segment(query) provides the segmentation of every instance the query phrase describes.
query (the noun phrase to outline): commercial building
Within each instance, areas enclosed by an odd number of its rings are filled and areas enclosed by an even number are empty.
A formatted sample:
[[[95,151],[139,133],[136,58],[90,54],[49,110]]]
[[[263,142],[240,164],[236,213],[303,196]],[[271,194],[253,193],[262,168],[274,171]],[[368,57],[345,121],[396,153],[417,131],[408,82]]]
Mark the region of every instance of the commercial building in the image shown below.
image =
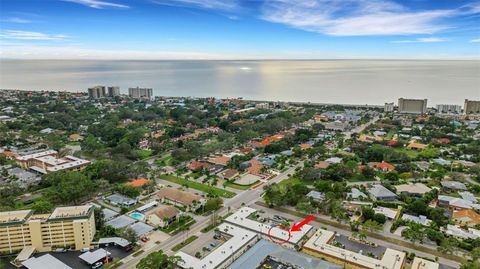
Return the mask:
[[[132,98],[138,99],[151,100],[151,99],[153,95],[153,89],[151,88],[141,88],[137,87],[135,88],[130,88],[128,89],[129,93],[129,97]]]
[[[52,172],[56,172],[66,170],[81,170],[92,162],[79,158],[69,155],[62,158],[57,158],[58,151],[52,150],[48,150],[32,154],[21,156],[16,157],[16,163],[21,167],[38,173],[45,174]]]
[[[464,108],[464,113],[465,115],[474,114],[480,114],[480,101],[477,101],[465,99]]]
[[[393,102],[391,103],[385,103],[384,108],[384,112],[393,112],[394,110],[394,104]]]
[[[88,87],[88,92],[89,98],[96,99],[106,97],[106,87],[104,86],[97,86],[89,88]]]
[[[283,246],[290,248],[294,248],[302,245],[305,237],[309,234],[313,227],[307,224],[302,227],[300,231],[294,232],[290,232],[283,229],[277,226],[273,226],[262,223],[248,217],[257,212],[257,210],[249,207],[243,207],[227,218],[226,217],[225,222],[235,225],[256,233],[260,234],[263,238],[267,239],[271,238],[277,242],[283,243]]]
[[[303,252],[313,256],[322,258],[328,261],[342,265],[347,269],[376,269],[380,268],[399,269],[403,268],[406,258],[406,254],[403,252],[387,248],[381,259],[378,259],[367,256],[332,245],[335,237],[335,232],[321,229],[318,229],[315,233],[303,246]]]
[[[462,108],[460,105],[444,104],[437,104],[436,107],[437,113],[444,114],[461,114],[462,110]]]
[[[398,101],[398,109],[399,113],[420,114],[425,114],[427,111],[427,99],[409,99],[399,98]]]
[[[52,214],[33,214],[33,210],[28,210],[0,212],[0,252],[12,253],[17,252],[26,247],[33,247],[40,252],[50,251],[58,247],[72,247],[79,250],[90,246],[96,231],[93,211],[95,209],[91,206],[72,206],[70,207],[62,207],[56,208]]]
[[[440,265],[438,263],[424,259],[417,257],[415,257],[412,263],[411,269],[439,269]]]
[[[202,259],[197,258],[183,252],[179,252],[174,256],[178,256],[183,260],[176,264],[182,268],[197,269],[216,269],[225,268],[257,242],[259,239],[256,233],[236,226],[235,225],[223,223],[218,228],[218,232],[230,238],[216,249]]]
[[[115,97],[120,95],[120,88],[117,86],[109,86],[108,89],[108,96],[111,97]]]

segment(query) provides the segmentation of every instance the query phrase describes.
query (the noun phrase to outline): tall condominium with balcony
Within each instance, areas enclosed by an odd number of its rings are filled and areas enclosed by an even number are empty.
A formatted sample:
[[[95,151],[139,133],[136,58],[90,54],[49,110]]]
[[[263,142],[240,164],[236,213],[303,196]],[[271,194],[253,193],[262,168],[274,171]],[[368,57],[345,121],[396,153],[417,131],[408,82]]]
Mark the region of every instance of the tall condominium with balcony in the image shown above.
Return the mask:
[[[106,87],[104,86],[97,86],[89,88],[88,87],[88,92],[89,98],[96,99],[106,97]]]
[[[108,95],[109,97],[113,97],[120,96],[120,88],[117,86],[109,86],[107,89]]]
[[[477,101],[465,99],[464,108],[464,114],[468,115],[471,114],[480,114],[480,101]]]
[[[399,98],[398,101],[398,109],[399,113],[420,114],[425,114],[427,111],[427,99],[409,99]]]
[[[152,96],[153,96],[153,92],[152,88],[141,88],[138,87],[134,88],[129,88],[129,97],[137,99],[151,100]]]
[[[17,252],[27,247],[34,247],[36,251],[43,252],[50,251],[56,248],[74,247],[77,250],[84,248],[90,247],[96,231],[93,206],[86,205],[80,206],[62,207],[56,208],[52,214],[36,214],[31,210],[27,210],[0,212],[0,253],[12,253]]]

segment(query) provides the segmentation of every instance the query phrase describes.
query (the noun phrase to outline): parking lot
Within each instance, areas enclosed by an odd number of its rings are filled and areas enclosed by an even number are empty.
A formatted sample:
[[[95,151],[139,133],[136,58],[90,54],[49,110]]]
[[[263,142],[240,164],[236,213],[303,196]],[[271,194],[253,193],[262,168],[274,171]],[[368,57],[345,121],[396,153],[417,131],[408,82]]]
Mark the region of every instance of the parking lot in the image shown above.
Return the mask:
[[[358,242],[351,240],[349,240],[347,236],[341,235],[335,236],[335,240],[345,246],[345,249],[358,253],[360,253],[360,250],[363,255],[368,255],[366,254],[371,253],[377,257],[382,257],[386,250],[386,248],[382,246],[372,246]]]
[[[91,267],[78,257],[82,254],[80,251],[68,251],[63,253],[49,252],[49,254],[53,256],[67,265],[75,269],[90,269]],[[119,260],[125,257],[131,253],[127,252],[120,248],[111,246],[112,247],[104,247],[114,257],[114,261]],[[18,269],[18,268],[9,263],[8,263],[4,269]],[[34,255],[35,257],[39,257],[48,253],[44,253],[39,253]],[[23,268],[25,267],[20,267]]]
[[[212,230],[208,232],[199,236],[199,238],[182,249],[182,251],[190,255],[195,256],[196,253],[199,252],[201,253],[203,257],[207,255],[215,249],[225,242],[225,240],[223,239],[215,239],[213,238],[215,233],[214,230]],[[204,251],[204,248],[210,249],[205,251]]]

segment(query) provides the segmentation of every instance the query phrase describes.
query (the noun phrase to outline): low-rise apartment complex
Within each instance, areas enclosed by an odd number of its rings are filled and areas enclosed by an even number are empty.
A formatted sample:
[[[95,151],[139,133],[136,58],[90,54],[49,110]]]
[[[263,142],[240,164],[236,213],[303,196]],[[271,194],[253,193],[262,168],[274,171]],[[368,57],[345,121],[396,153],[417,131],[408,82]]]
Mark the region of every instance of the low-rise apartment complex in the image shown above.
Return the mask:
[[[38,251],[42,252],[51,250],[59,247],[63,248],[68,247],[72,247],[78,250],[89,247],[94,237],[96,230],[94,216],[94,208],[91,206],[73,206],[69,207],[62,207],[56,208],[52,214],[36,214],[31,210],[0,212],[0,253],[10,253],[17,252],[26,247],[33,247]]]
[[[66,170],[70,171],[75,170],[80,170],[90,164],[90,161],[75,157],[70,155],[60,158],[58,158],[58,152],[54,150],[47,150],[45,151],[16,157],[16,163],[21,167],[27,170],[31,170],[38,173],[45,174],[52,172],[56,172]]]

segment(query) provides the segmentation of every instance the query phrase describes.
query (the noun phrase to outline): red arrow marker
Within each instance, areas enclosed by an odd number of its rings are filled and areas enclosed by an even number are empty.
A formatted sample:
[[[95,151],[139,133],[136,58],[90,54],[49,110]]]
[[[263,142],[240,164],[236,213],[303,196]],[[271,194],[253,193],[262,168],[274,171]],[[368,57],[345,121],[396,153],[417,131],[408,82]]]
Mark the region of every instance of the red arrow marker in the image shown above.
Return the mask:
[[[313,220],[314,220],[315,217],[312,215],[311,215],[302,221],[298,223],[294,223],[290,230],[292,232],[301,231],[301,229],[304,225]]]

